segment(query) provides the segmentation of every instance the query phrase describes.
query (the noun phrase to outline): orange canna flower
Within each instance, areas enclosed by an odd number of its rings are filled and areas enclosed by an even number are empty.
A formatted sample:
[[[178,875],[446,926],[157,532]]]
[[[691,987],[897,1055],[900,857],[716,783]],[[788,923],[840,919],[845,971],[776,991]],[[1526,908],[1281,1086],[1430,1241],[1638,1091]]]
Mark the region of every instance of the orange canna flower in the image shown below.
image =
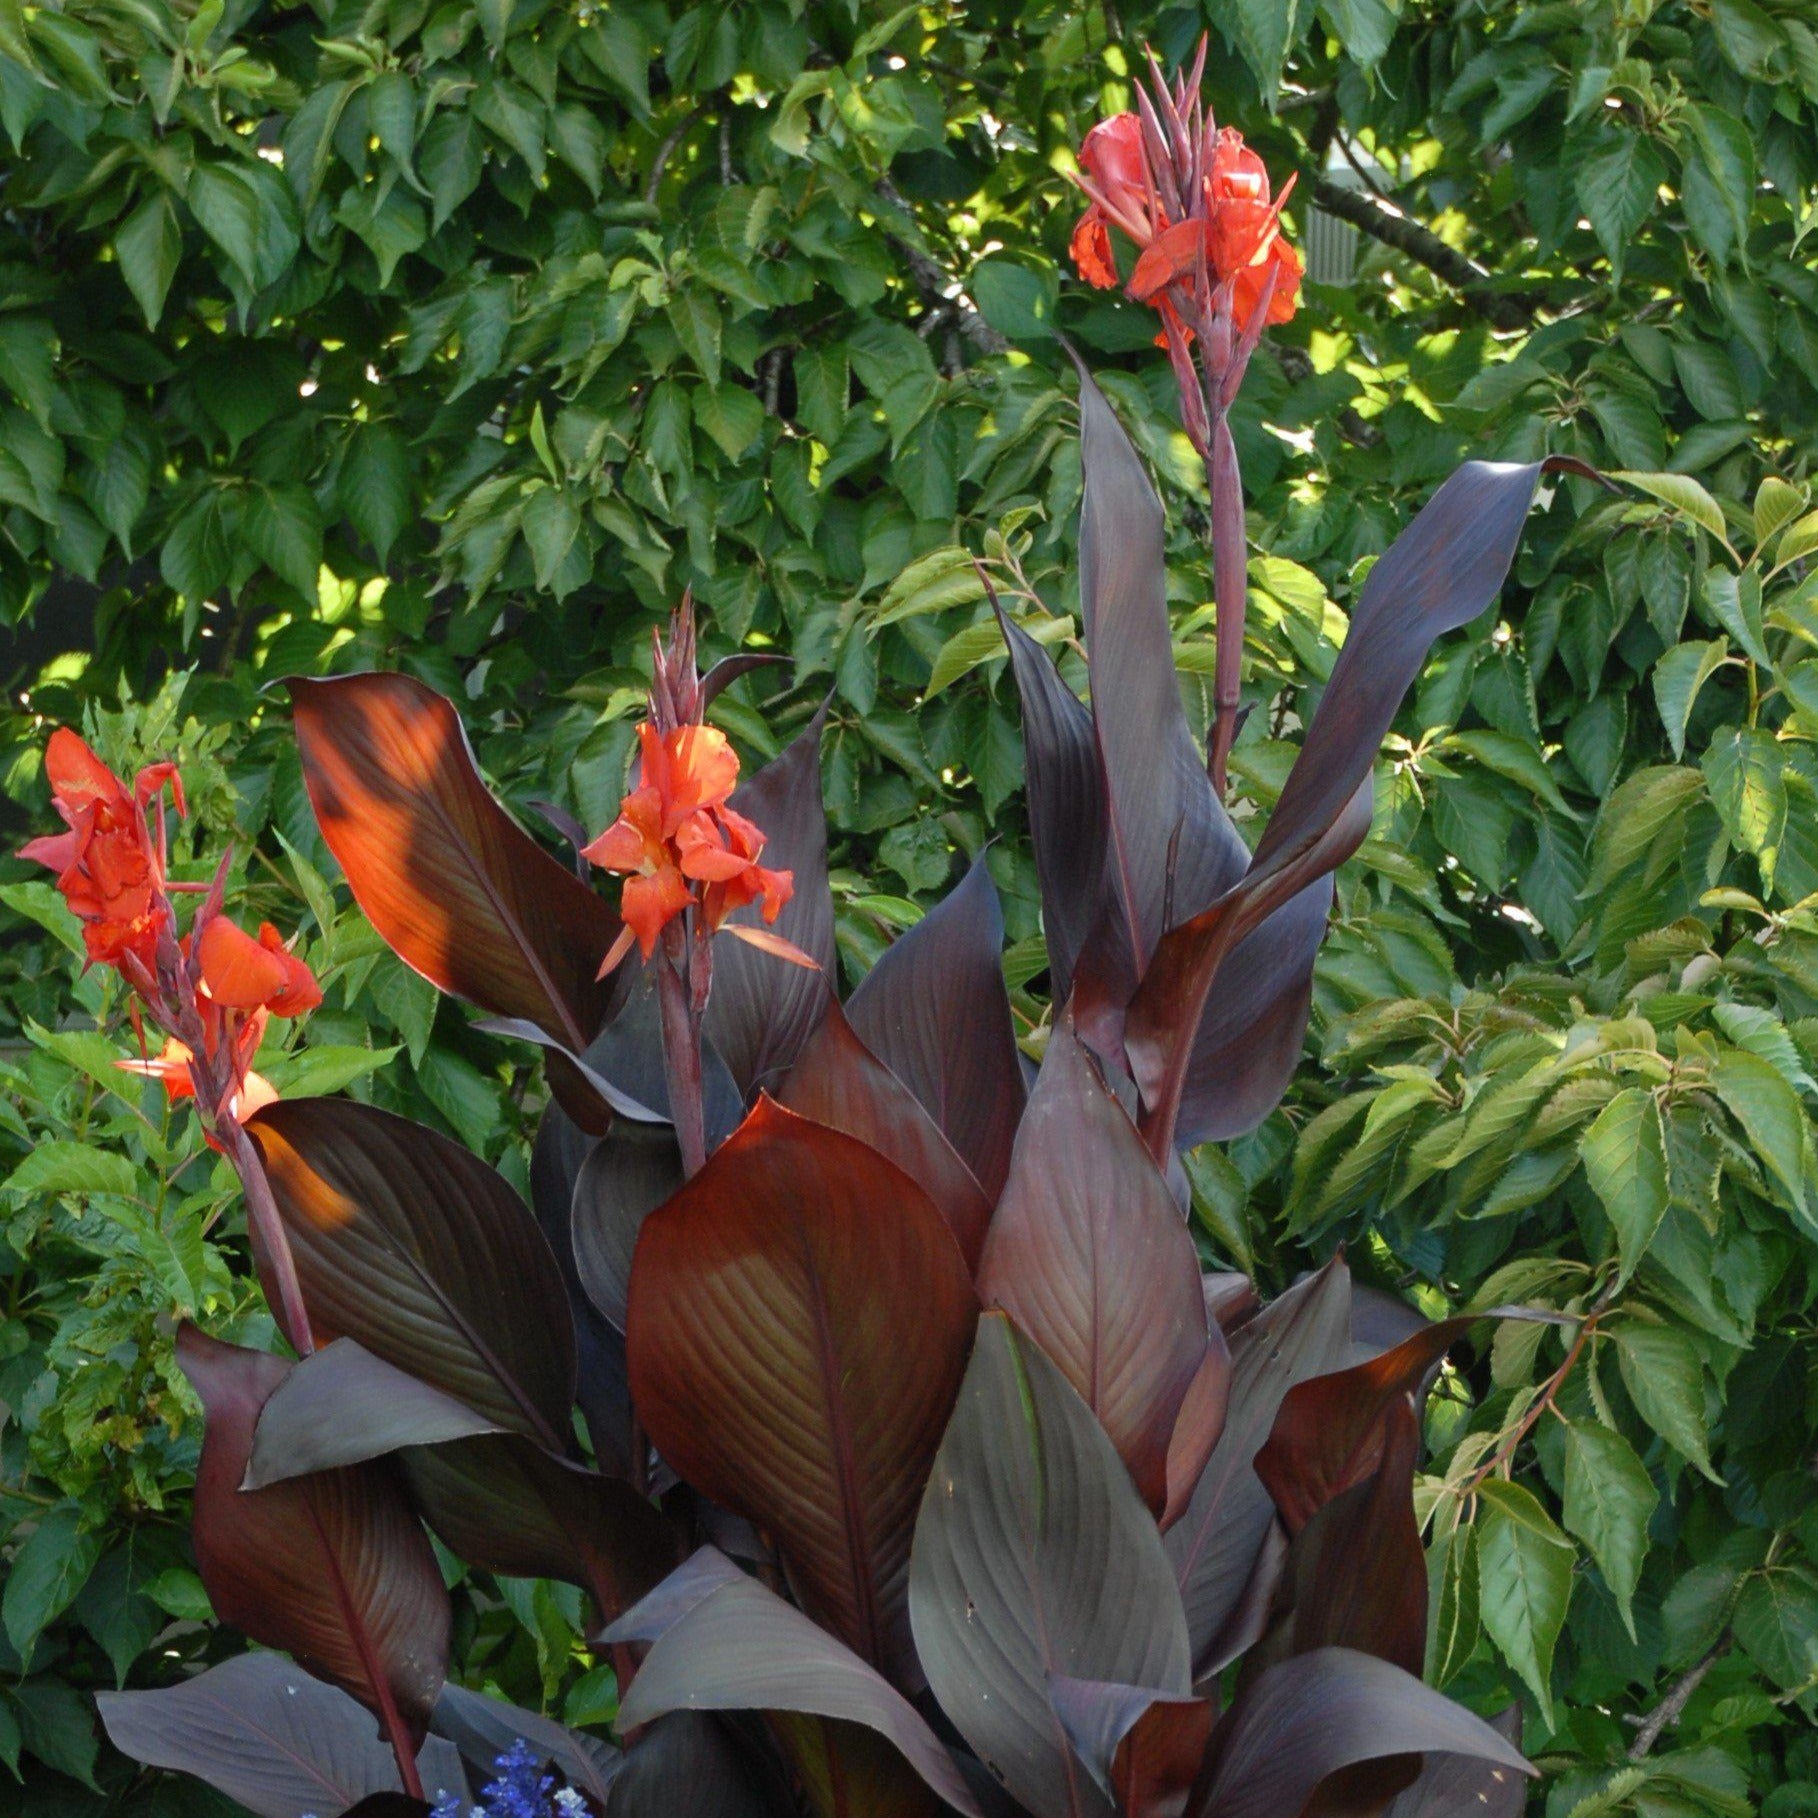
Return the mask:
[[[145,809],[168,785],[180,814],[184,807],[180,780],[172,764],[155,764],[138,773],[131,793],[78,734],[61,727],[49,739],[45,763],[53,801],[67,831],[33,840],[20,849],[20,856],[45,865],[57,873],[56,883],[73,913],[82,920],[89,963],[118,964],[129,952],[150,970],[160,934],[170,921],[161,848],[152,840]]]
[[[321,1003],[321,989],[307,965],[288,950],[277,928],[264,922],[256,940],[223,915],[215,915],[206,922],[196,944],[203,988],[211,1002],[225,1010],[262,1010],[285,1018],[302,1014]]]
[[[793,888],[791,874],[759,865],[765,837],[750,821],[726,806],[737,782],[740,761],[722,732],[691,723],[664,732],[648,721],[639,730],[641,761],[638,786],[622,799],[618,818],[582,851],[590,863],[625,876],[620,905],[626,932],[608,955],[606,970],[617,963],[634,939],[647,960],[666,926],[693,906],[700,910],[702,930],[711,934],[737,909],[762,900],[765,919],[773,923]]]
[[[249,1067],[262,1039],[265,1022],[262,1012],[243,1026],[235,1042],[235,1074],[238,1084],[231,1090],[224,1109],[227,1116],[242,1122],[259,1110],[278,1101],[280,1096],[269,1080]],[[121,1071],[158,1080],[173,1104],[197,1096],[192,1070],[193,1052],[188,1046],[171,1036],[158,1055],[114,1062]],[[205,1142],[219,1153],[223,1147],[213,1134],[205,1131]]]
[[[1135,300],[1163,305],[1172,286],[1194,284],[1203,269],[1210,286],[1229,285],[1231,314],[1240,332],[1250,324],[1273,277],[1265,323],[1286,323],[1296,311],[1303,268],[1298,254],[1280,234],[1280,213],[1294,180],[1274,199],[1266,168],[1235,128],[1215,129],[1160,90],[1163,117],[1181,126],[1178,134],[1157,133],[1154,138],[1177,147],[1165,172],[1151,167],[1152,147],[1137,113],[1120,114],[1095,126],[1080,149],[1081,183],[1091,202],[1072,234],[1071,253],[1083,280],[1108,289],[1118,283],[1109,230],[1114,225],[1137,245],[1140,254],[1127,291]],[[1173,221],[1159,198],[1166,193],[1181,204]]]

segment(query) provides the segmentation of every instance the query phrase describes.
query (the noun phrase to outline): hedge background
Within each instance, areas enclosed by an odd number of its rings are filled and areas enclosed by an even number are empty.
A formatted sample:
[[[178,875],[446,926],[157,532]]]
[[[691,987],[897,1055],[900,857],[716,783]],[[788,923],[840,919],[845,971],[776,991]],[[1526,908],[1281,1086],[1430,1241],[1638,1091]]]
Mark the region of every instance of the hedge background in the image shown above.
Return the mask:
[[[1380,766],[1376,835],[1344,873],[1301,1085],[1256,1136],[1193,1160],[1205,1251],[1278,1287],[1344,1240],[1360,1273],[1437,1311],[1517,1299],[1595,1317],[1578,1330],[1516,1325],[1444,1378],[1429,1412],[1436,1676],[1484,1710],[1522,1696],[1548,1813],[1790,1817],[1818,1809],[1817,1393],[1818,527],[1807,485],[1818,423],[1818,29],[1807,0],[1208,0],[1207,6],[793,3],[0,0],[0,761],[8,848],[46,816],[37,754],[48,722],[85,723],[111,758],[176,750],[192,779],[197,849],[234,841],[259,908],[306,937],[330,999],[271,1072],[288,1091],[352,1090],[454,1129],[522,1180],[539,1081],[379,949],[313,833],[277,680],[290,673],[398,665],[461,699],[485,768],[516,809],[548,796],[597,830],[621,790],[649,623],[692,584],[715,650],[774,641],[797,654],[795,682],[743,681],[720,716],[755,761],[836,691],[825,756],[844,961],[853,975],[991,838],[1032,1044],[1044,1009],[1014,700],[963,549],[987,555],[1045,640],[1074,636],[1075,407],[1054,326],[1078,340],[1155,464],[1170,506],[1180,661],[1191,693],[1210,693],[1201,489],[1147,316],[1072,279],[1070,153],[1097,117],[1127,105],[1139,45],[1177,59],[1211,23],[1213,100],[1311,204],[1368,229],[1255,364],[1238,413],[1254,561],[1241,788],[1266,808],[1369,558],[1459,457],[1563,451],[1651,478],[1622,503],[1573,481],[1552,500],[1497,610],[1439,648]],[[141,1781],[99,1746],[88,1695],[223,1652],[182,1539],[198,1426],[170,1361],[172,1315],[266,1335],[229,1181],[155,1091],[121,1093],[122,1004],[78,971],[47,883],[0,860],[0,1549],[0,1813],[199,1812],[198,1792]],[[458,1596],[463,1675],[583,1722],[612,1709],[568,1589],[469,1578]]]

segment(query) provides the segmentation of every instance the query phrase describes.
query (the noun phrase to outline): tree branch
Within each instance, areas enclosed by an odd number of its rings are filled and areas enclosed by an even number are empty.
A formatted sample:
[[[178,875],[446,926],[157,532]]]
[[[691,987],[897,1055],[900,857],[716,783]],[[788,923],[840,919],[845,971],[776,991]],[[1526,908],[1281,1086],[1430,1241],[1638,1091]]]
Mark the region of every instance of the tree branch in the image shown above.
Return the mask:
[[[914,285],[930,309],[946,308],[954,314],[960,331],[982,355],[1004,353],[1009,345],[1007,338],[988,323],[945,270],[913,238],[912,218],[906,201],[887,176],[876,182],[875,191],[887,211],[879,214],[879,223],[901,249]]]
[[[1627,1756],[1631,1762],[1640,1762],[1647,1757],[1665,1730],[1677,1724],[1691,1698],[1733,1641],[1727,1629],[1708,1652],[1672,1686],[1663,1700],[1643,1721]]]
[[[1344,187],[1323,176],[1315,180],[1312,198],[1321,209],[1427,268],[1458,291],[1470,308],[1497,327],[1510,330],[1530,326],[1539,301],[1531,295],[1498,291],[1485,272],[1421,224],[1368,194]]]

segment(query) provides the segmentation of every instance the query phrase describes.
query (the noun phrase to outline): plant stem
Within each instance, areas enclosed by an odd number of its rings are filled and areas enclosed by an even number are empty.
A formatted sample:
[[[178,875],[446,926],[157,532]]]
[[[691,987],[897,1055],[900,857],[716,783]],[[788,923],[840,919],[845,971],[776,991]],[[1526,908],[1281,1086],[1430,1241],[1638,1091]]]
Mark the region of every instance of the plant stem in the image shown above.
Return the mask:
[[[1225,409],[1220,405],[1213,418],[1210,457],[1207,464],[1210,491],[1216,620],[1215,712],[1209,767],[1214,791],[1222,802],[1227,792],[1228,757],[1236,735],[1245,627],[1247,572],[1242,486],[1238,460]]]
[[[1709,1651],[1672,1686],[1660,1705],[1645,1718],[1628,1753],[1630,1762],[1639,1762],[1647,1757],[1665,1730],[1677,1724],[1692,1696],[1731,1644],[1733,1638],[1727,1628]]]
[[[691,955],[685,930],[678,920],[664,930],[662,958],[658,968],[658,990],[662,1024],[665,1069],[672,1118],[680,1149],[684,1178],[689,1180],[704,1166],[706,1158],[702,1093],[701,1019],[689,976],[691,958],[699,958],[699,949]]]
[[[265,1254],[277,1290],[279,1323],[299,1356],[308,1356],[316,1349],[291,1246],[258,1150],[236,1118],[226,1113],[214,1120],[214,1134],[240,1179],[253,1232]]]

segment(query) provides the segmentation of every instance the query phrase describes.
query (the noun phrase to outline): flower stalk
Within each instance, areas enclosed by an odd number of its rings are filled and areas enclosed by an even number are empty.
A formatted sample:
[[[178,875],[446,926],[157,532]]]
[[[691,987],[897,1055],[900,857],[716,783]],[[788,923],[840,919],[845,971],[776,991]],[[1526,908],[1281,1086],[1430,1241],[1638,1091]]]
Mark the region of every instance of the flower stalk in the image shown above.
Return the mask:
[[[1094,126],[1080,150],[1077,182],[1090,204],[1072,235],[1072,253],[1082,278],[1104,289],[1120,284],[1112,232],[1138,249],[1126,294],[1155,308],[1179,393],[1183,427],[1204,465],[1210,497],[1216,628],[1214,711],[1208,766],[1217,793],[1226,794],[1229,755],[1238,730],[1247,586],[1247,561],[1241,475],[1227,415],[1266,327],[1292,319],[1302,273],[1301,259],[1280,231],[1280,215],[1294,180],[1272,197],[1267,171],[1234,128],[1219,128],[1198,93],[1208,46],[1203,36],[1193,64],[1170,86],[1151,56],[1151,89],[1138,91],[1139,108]]]

